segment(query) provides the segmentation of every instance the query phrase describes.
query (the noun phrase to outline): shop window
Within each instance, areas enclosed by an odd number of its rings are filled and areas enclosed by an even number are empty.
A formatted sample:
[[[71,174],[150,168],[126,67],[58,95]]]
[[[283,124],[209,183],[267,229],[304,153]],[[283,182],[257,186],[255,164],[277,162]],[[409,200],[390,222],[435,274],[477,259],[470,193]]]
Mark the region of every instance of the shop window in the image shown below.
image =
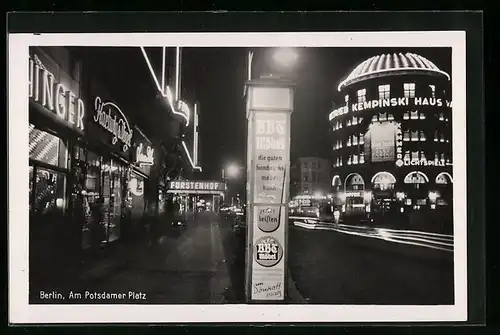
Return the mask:
[[[30,214],[32,210],[33,194],[34,176],[34,170],[33,166],[29,166],[29,210]]]
[[[362,103],[366,101],[366,89],[360,89],[362,90],[358,90],[357,93],[358,103]]]
[[[404,83],[403,88],[404,86],[404,97],[407,98],[414,98],[415,96],[415,83]]]
[[[58,137],[44,131],[37,129],[32,125],[30,123],[29,130],[29,158],[33,160],[43,162],[55,166],[63,168],[67,168],[67,147],[65,142]]]
[[[51,214],[55,213],[59,214],[63,214],[65,209],[65,196],[66,176],[62,173],[43,168],[36,166],[35,171],[34,182],[32,198],[34,211],[40,214]],[[30,170],[30,178],[32,176],[33,166]]]
[[[379,95],[379,99],[389,99],[390,97],[390,85],[386,84],[388,85],[379,85],[378,87]]]
[[[419,132],[418,130],[416,131],[412,131],[411,134],[411,141],[418,141],[419,139]]]

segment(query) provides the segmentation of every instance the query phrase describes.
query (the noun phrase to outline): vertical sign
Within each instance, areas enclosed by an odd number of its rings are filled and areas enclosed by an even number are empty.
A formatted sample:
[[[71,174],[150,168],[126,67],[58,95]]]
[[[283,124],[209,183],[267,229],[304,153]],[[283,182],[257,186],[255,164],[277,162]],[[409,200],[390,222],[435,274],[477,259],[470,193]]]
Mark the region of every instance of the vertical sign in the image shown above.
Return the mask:
[[[251,299],[256,300],[280,300],[284,298],[285,292],[285,263],[283,259],[285,242],[286,202],[287,204],[286,178],[289,162],[289,152],[287,124],[288,113],[280,112],[254,112],[254,153],[253,158],[254,184],[253,199],[254,203],[253,214],[253,253]]]
[[[287,263],[286,258],[289,185],[290,147],[290,116],[293,109],[293,91],[289,83],[284,85],[279,81],[272,80],[267,82],[255,81],[248,82],[249,90],[247,98],[248,138],[247,157],[248,161],[247,220],[248,233],[247,242],[247,255],[246,288],[247,300],[256,301],[284,301],[286,294],[286,281]]]

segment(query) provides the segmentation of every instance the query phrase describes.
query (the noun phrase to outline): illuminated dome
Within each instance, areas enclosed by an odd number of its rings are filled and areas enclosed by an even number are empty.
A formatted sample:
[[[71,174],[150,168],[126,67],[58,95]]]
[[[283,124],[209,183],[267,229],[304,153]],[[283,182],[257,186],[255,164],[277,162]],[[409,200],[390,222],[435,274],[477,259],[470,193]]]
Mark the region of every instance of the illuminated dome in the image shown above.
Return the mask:
[[[449,80],[450,78],[448,74],[437,67],[434,63],[419,55],[412,53],[394,53],[392,54],[384,54],[375,56],[368,59],[359,64],[338,86],[339,91],[344,88],[357,82],[373,78],[387,76],[414,73],[426,73],[432,75],[439,75],[444,76]]]

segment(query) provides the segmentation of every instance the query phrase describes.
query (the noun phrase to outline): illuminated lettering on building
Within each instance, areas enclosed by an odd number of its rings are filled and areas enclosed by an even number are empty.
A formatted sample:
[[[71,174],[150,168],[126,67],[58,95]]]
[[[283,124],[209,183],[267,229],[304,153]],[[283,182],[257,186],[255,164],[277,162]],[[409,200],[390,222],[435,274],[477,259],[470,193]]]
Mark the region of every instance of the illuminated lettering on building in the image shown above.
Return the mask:
[[[170,189],[175,190],[191,190],[196,191],[200,190],[221,191],[225,191],[225,184],[223,183],[213,181],[170,181]]]
[[[190,118],[190,111],[189,107],[184,101],[180,100],[179,99],[176,103],[176,108],[177,112],[183,113],[188,121]]]
[[[141,142],[137,147],[136,150],[136,163],[140,165],[141,166],[153,165],[154,163],[154,150],[151,146],[147,146],[144,154],[144,146]]]
[[[55,77],[41,62],[36,54],[34,57],[29,59],[29,77],[28,82],[29,98],[55,114],[58,118],[70,126],[75,127],[82,132],[84,131],[84,124],[83,120],[85,115],[85,107],[83,101],[78,97],[62,83],[56,82]]]
[[[403,165],[406,166],[446,166],[446,164],[444,160],[434,159],[435,160],[419,159],[414,159],[410,160],[403,160]]]
[[[397,123],[396,128],[396,166],[400,167],[404,165],[403,158],[403,135],[401,125],[400,123]]]
[[[111,102],[103,102],[100,97],[96,97],[95,100],[94,106],[96,114],[93,116],[94,121],[107,131],[113,135],[112,144],[115,146],[119,139],[123,144],[122,149],[125,153],[131,146],[133,132],[130,127],[127,119],[119,107],[115,104]]]
[[[349,110],[348,106],[343,106],[332,111],[329,115],[329,122],[336,117],[348,113],[349,111],[355,112],[378,108],[396,107],[403,106],[426,106],[441,107],[445,106],[451,109],[452,105],[452,102],[438,98],[426,98],[418,97],[414,98],[400,97],[401,98],[380,99],[351,104],[350,108]]]

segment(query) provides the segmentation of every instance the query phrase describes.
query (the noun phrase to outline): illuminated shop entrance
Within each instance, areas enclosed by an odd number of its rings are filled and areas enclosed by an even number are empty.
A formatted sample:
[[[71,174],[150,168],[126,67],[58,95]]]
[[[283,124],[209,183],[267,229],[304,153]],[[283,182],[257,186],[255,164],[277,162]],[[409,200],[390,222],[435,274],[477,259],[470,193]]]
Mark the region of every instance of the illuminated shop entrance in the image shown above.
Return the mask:
[[[345,206],[345,213],[348,214],[365,213],[364,194],[365,188],[365,184],[363,178],[358,173],[353,173],[347,176],[344,184]]]
[[[202,210],[212,211],[218,214],[221,203],[221,196],[223,199],[226,188],[226,183],[218,181],[200,181],[180,180],[178,181],[170,181],[167,193],[174,194],[175,200],[179,202],[180,207],[182,214],[193,213]],[[206,196],[211,196],[211,200],[206,200]]]
[[[407,174],[404,179],[404,183],[411,186],[413,188],[412,192],[409,192],[408,196],[405,200],[405,205],[410,208],[414,210],[419,210],[428,205],[428,186],[429,180],[426,174],[420,171],[414,171]]]
[[[394,190],[396,182],[396,178],[391,173],[387,172],[378,172],[372,177],[371,181],[373,189],[373,197],[374,211],[383,213],[391,210],[393,206],[395,199],[394,194]]]

